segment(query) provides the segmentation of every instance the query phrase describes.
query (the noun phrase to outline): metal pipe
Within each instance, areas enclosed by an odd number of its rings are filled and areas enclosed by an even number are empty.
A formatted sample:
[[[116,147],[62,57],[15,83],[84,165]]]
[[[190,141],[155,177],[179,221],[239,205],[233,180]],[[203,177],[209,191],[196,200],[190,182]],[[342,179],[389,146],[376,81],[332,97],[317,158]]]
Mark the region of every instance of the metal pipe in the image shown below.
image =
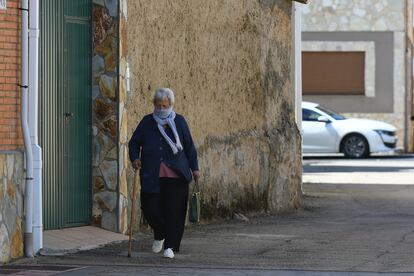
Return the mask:
[[[25,221],[24,244],[24,249],[26,257],[33,257],[33,234],[32,230],[33,206],[33,162],[32,149],[28,124],[27,120],[28,118],[28,0],[22,0],[22,61],[21,75],[22,81],[21,85],[22,89],[21,114],[21,121],[26,157],[26,172],[25,195],[25,199],[24,203],[25,209]]]
[[[39,39],[39,0],[30,0],[29,44],[29,114],[29,123],[30,135],[33,153],[33,173],[34,177],[33,186],[33,248],[35,254],[43,247],[43,228],[42,205],[42,151],[38,143],[38,83]]]
[[[295,92],[295,104],[296,108],[295,112],[296,118],[296,122],[299,130],[302,134],[302,53],[301,16],[302,8],[300,3],[294,3],[293,20],[293,31],[292,29],[293,34],[294,52],[293,54],[294,58],[294,82],[293,84]]]
[[[410,38],[410,34],[412,31],[412,19],[410,15],[412,14],[412,0],[405,0],[405,11],[404,9],[405,17],[404,48],[405,81],[405,93],[404,116],[404,152],[409,152],[411,147],[410,143],[411,141],[410,136],[410,129],[412,94],[412,43]]]

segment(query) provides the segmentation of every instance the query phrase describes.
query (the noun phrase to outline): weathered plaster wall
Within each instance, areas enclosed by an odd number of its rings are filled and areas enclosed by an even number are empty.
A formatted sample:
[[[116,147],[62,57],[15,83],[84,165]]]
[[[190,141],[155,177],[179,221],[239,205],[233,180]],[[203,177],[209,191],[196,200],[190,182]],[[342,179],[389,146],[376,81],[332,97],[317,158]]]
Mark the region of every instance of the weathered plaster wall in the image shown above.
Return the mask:
[[[19,152],[12,152],[8,153],[0,153],[0,264],[23,256],[23,227],[22,222],[24,215],[23,207],[24,197],[24,181],[23,154]]]
[[[128,132],[129,138],[140,119],[146,114],[152,112],[152,98],[155,88],[169,86],[176,92],[176,111],[186,116],[198,148],[201,169],[204,175],[201,187],[204,201],[204,216],[228,215],[235,211],[275,211],[291,209],[301,205],[301,161],[300,136],[294,121],[294,97],[291,93],[290,77],[292,46],[291,22],[292,2],[285,0],[272,0],[264,1],[242,0],[222,1],[218,0],[204,1],[197,0],[171,1],[129,0],[128,4],[129,14],[135,15],[128,18],[128,43],[132,77],[132,92],[128,94]]]
[[[342,32],[393,32],[394,50],[393,55],[394,63],[388,66],[393,66],[393,91],[388,91],[393,94],[393,112],[375,112],[367,113],[363,111],[352,113],[346,113],[346,116],[367,118],[385,121],[397,127],[399,140],[398,146],[402,147],[404,143],[404,126],[405,87],[405,76],[404,53],[405,44],[404,39],[405,26],[404,25],[404,6],[405,0],[385,0],[381,1],[369,0],[317,0],[303,7],[302,28],[303,32],[330,32],[339,34]],[[305,96],[303,100],[311,100],[315,101],[320,100],[323,105],[323,97],[319,96]],[[328,48],[321,45],[319,50],[324,51]],[[314,43],[322,44],[325,42],[314,41]],[[346,109],[345,105],[341,110]],[[379,88],[375,86],[374,90]],[[332,96],[329,96],[332,102]]]

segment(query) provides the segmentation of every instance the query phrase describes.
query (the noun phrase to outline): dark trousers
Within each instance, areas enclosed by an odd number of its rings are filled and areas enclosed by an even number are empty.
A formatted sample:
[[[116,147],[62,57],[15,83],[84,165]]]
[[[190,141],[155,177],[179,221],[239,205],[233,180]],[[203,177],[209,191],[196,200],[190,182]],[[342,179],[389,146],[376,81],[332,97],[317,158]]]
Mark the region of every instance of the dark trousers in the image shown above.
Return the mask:
[[[189,185],[185,180],[173,178],[160,178],[160,193],[141,193],[141,207],[145,218],[148,222],[154,232],[154,240],[160,240],[165,239],[164,245],[164,249],[171,248],[176,252],[179,251],[181,241],[184,231],[185,220],[187,209]]]

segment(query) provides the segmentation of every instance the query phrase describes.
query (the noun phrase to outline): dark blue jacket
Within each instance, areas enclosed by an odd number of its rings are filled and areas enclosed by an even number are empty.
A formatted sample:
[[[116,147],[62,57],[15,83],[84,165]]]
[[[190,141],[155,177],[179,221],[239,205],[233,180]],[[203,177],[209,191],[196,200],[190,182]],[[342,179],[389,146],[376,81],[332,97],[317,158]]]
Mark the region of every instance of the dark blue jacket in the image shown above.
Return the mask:
[[[199,170],[198,165],[197,154],[189,128],[183,116],[177,114],[174,120],[176,125],[177,131],[184,149],[174,156],[171,148],[159,131],[156,121],[153,118],[152,114],[148,114],[143,118],[134,132],[129,142],[129,155],[131,162],[137,159],[141,159],[140,181],[141,179],[141,191],[148,193],[160,193],[159,173],[161,161],[172,169],[180,176],[188,182],[192,181],[192,175],[191,171]],[[170,138],[175,142],[175,139],[171,129],[168,126],[165,131]]]

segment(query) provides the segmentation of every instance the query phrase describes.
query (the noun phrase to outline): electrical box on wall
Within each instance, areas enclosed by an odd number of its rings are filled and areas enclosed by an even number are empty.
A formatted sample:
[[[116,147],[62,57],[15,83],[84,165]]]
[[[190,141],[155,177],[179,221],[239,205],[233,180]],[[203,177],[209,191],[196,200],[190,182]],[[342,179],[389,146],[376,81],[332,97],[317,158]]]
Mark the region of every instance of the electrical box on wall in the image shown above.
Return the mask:
[[[6,0],[0,0],[0,10],[3,9],[7,9],[7,4]]]

